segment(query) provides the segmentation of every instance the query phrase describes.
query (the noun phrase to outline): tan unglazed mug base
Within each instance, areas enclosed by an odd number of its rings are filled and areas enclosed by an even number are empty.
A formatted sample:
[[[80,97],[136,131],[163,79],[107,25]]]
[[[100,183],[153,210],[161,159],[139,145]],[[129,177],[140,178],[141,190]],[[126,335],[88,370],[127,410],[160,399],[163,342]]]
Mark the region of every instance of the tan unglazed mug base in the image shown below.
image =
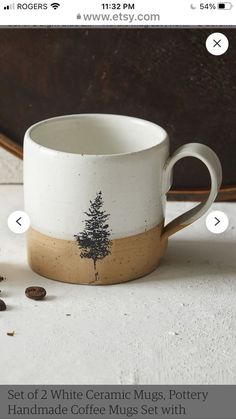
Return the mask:
[[[111,253],[102,260],[98,260],[94,266],[93,260],[81,257],[80,249],[75,240],[70,241],[66,240],[58,239],[45,235],[31,228],[27,233],[27,238],[28,258],[29,264],[33,271],[45,277],[64,282],[80,284],[102,285],[120,283],[132,280],[146,275],[156,269],[165,251],[167,243],[167,239],[161,239],[161,235],[163,228],[163,222],[153,228],[142,233],[123,238],[113,239],[110,251]]]

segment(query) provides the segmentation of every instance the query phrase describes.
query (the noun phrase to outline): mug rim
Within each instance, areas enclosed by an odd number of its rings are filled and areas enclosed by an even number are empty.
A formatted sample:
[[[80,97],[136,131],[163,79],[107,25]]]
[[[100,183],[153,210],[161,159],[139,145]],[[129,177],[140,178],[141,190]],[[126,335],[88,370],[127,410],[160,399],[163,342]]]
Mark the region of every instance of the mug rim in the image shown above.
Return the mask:
[[[26,131],[24,137],[24,144],[26,139],[32,143],[36,148],[42,149],[51,154],[69,155],[78,156],[89,157],[93,158],[120,157],[124,156],[135,155],[153,150],[153,149],[160,148],[164,146],[169,145],[169,137],[167,132],[164,128],[157,124],[151,121],[145,119],[127,115],[120,114],[106,113],[79,113],[77,114],[61,115],[45,119],[38,122],[30,126]],[[80,153],[68,151],[60,150],[40,144],[32,138],[32,132],[37,128],[46,124],[53,122],[69,119],[74,119],[79,117],[97,117],[95,118],[104,117],[109,117],[124,119],[128,119],[135,122],[139,122],[143,124],[157,128],[162,134],[163,138],[153,145],[148,147],[145,147],[139,150],[119,153],[97,154]]]

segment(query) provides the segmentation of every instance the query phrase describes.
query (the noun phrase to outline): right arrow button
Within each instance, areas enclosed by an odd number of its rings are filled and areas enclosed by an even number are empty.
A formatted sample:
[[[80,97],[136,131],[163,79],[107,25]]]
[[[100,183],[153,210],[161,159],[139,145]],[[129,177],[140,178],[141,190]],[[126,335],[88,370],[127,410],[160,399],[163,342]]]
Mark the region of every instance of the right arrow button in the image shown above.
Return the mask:
[[[213,211],[209,213],[206,219],[206,223],[207,229],[211,232],[215,234],[219,234],[224,232],[228,227],[229,223],[229,220],[227,216],[224,212],[220,211]]]

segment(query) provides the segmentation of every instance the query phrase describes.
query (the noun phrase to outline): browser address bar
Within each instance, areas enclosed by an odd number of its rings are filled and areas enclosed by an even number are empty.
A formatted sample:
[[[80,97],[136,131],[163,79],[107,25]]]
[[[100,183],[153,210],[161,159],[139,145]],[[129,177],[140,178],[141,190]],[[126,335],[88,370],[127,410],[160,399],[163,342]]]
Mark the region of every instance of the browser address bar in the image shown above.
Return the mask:
[[[63,0],[44,2],[27,2],[23,0],[15,2],[5,2],[0,5],[0,26],[6,26],[15,25],[19,26],[50,25],[56,26],[67,25],[82,27],[98,26],[109,26],[113,27],[120,26],[157,26],[174,25],[179,26],[218,25],[235,25],[236,19],[236,9],[235,0],[223,2],[213,1],[208,2],[196,0],[182,0],[178,2],[174,0],[134,0],[127,1],[119,0],[115,1],[93,0],[88,0],[85,2],[81,0]]]

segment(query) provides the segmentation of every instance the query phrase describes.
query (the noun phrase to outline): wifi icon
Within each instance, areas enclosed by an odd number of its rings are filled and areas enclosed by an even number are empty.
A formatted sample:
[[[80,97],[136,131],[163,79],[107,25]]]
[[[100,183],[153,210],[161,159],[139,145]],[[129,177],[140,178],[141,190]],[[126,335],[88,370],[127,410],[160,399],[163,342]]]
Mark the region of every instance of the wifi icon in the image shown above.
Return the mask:
[[[60,5],[59,3],[52,3],[51,6],[55,11]]]

